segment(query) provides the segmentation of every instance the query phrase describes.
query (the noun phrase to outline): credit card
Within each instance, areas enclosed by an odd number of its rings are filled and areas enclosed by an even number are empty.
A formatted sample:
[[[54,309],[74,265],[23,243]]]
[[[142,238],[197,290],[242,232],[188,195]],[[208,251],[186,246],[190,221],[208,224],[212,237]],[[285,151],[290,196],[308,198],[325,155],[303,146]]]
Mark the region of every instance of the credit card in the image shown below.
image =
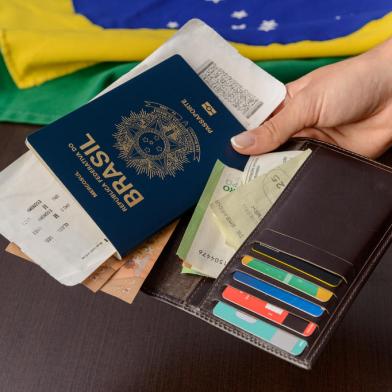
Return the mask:
[[[265,246],[261,244],[253,244],[252,250],[257,253],[280,263],[293,269],[301,272],[329,286],[333,287],[337,287],[341,283],[342,279],[341,277],[321,268],[310,263],[285,253]]]
[[[242,264],[273,279],[283,283],[315,298],[322,302],[327,302],[331,298],[333,294],[331,291],[319,286],[314,283],[299,277],[259,259],[257,259],[247,255],[242,258]]]
[[[325,309],[322,307],[298,296],[289,292],[264,281],[242,272],[236,271],[233,275],[234,280],[245,285],[263,293],[280,301],[298,309],[310,315],[315,317],[319,317],[323,314]]]
[[[231,286],[227,286],[222,293],[222,297],[226,300],[267,319],[284,326],[308,338],[316,329],[318,325],[293,314],[288,311],[281,308]]]
[[[305,340],[280,329],[277,327],[258,319],[231,306],[223,302],[219,301],[218,302],[213,309],[213,314],[217,317],[263,340],[270,343],[283,350],[295,356],[300,355],[308,345]]]

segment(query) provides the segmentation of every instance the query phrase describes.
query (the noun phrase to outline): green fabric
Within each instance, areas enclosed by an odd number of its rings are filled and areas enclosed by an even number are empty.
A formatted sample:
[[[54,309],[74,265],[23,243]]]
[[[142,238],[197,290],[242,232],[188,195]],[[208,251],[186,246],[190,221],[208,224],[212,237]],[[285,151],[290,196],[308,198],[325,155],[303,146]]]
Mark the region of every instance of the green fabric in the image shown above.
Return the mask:
[[[0,58],[0,121],[18,122],[36,124],[48,124],[81,106],[114,81],[132,68],[138,63],[104,63],[89,67],[69,75],[52,80],[36,87],[21,90],[17,88],[9,74],[2,58]]]
[[[0,121],[5,121],[23,123],[40,124],[44,125],[50,123],[84,104],[118,78],[138,64],[139,63],[103,63],[87,68],[66,76],[55,79],[33,88],[19,90],[14,83],[9,74],[2,58],[0,56]],[[319,58],[306,60],[286,60],[257,62],[257,64],[284,83],[292,81],[317,68],[340,60],[342,58]]]
[[[284,83],[288,83],[295,80],[308,73],[322,66],[328,65],[345,59],[345,57],[334,57],[330,58],[324,58],[284,60],[264,61],[260,61],[255,63],[266,71]]]

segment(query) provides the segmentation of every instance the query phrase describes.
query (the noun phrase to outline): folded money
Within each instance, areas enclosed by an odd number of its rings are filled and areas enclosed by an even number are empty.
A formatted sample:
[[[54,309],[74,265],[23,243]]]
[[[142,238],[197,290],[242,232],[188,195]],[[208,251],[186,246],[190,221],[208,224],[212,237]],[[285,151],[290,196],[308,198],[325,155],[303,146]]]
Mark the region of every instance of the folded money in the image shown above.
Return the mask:
[[[300,154],[248,183],[238,187],[236,191],[217,200],[211,203],[210,208],[212,209],[218,225],[225,238],[225,242],[237,250],[249,235],[273,205],[297,171],[306,160],[311,153],[310,148],[300,153]]]
[[[159,256],[170,238],[178,222],[178,221],[171,224],[159,232],[151,237],[136,248],[128,255],[124,264],[100,289],[103,292],[116,297],[130,304],[132,303]]]
[[[102,265],[83,281],[83,284],[93,292],[97,292],[111,277],[126,261],[126,258],[119,260],[115,257],[111,257],[102,264]],[[35,262],[29,257],[14,243],[9,243],[5,250],[10,253],[26,261]]]
[[[132,303],[140,288],[172,234],[178,222],[174,222],[156,234],[151,237],[121,260],[111,257],[87,278],[82,284],[94,292],[101,291],[110,295],[118,298],[128,303]],[[7,246],[6,251],[19,257],[27,261],[32,261],[28,256],[24,254],[16,244],[11,243]]]
[[[198,203],[179,247],[177,254],[180,258],[190,264],[192,269],[210,277],[216,278],[224,266],[234,253],[234,249],[225,243],[225,239],[216,225],[213,220],[212,212],[208,207],[208,205],[226,194],[235,190],[241,181],[242,171],[225,166],[222,162],[217,161],[208,180],[207,184]]]
[[[213,170],[181,242],[177,255],[184,260],[182,273],[196,274],[216,278],[245,239],[269,209],[292,177],[309,154],[309,151],[283,151],[250,157],[248,162],[243,172],[228,167],[218,161]]]
[[[275,152],[258,155],[250,156],[246,165],[243,171],[242,178],[242,184],[246,184],[260,176],[267,173],[278,166],[286,163],[289,159],[294,158],[301,154],[303,151],[294,150],[285,151]]]

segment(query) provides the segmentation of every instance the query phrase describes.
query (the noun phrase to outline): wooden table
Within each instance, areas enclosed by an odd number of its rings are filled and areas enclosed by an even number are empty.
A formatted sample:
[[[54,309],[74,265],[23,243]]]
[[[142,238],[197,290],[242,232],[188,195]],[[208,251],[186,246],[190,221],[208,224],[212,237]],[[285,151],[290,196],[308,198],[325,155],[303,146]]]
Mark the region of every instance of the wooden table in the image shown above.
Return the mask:
[[[81,286],[71,288],[62,286],[37,267],[0,250],[0,392],[76,392],[211,391],[305,391],[319,392],[326,391],[392,391],[392,250],[386,255],[363,290],[312,371],[298,369],[226,334],[184,313],[141,294],[132,306],[103,294],[93,294]],[[24,141],[26,134],[35,128],[29,126],[0,124],[0,171],[25,151]],[[8,241],[1,237],[0,246],[3,250]]]

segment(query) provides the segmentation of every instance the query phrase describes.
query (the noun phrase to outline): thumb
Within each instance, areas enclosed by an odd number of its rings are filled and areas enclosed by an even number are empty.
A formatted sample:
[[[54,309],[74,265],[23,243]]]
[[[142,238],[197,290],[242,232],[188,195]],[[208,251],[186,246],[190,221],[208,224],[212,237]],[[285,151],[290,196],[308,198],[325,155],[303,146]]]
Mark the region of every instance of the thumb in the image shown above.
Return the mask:
[[[249,155],[256,155],[274,150],[290,138],[294,134],[306,127],[311,126],[311,119],[309,115],[309,106],[307,103],[306,95],[301,92],[292,98],[288,96],[282,109],[258,128],[240,133],[231,139],[232,146],[238,153]]]

